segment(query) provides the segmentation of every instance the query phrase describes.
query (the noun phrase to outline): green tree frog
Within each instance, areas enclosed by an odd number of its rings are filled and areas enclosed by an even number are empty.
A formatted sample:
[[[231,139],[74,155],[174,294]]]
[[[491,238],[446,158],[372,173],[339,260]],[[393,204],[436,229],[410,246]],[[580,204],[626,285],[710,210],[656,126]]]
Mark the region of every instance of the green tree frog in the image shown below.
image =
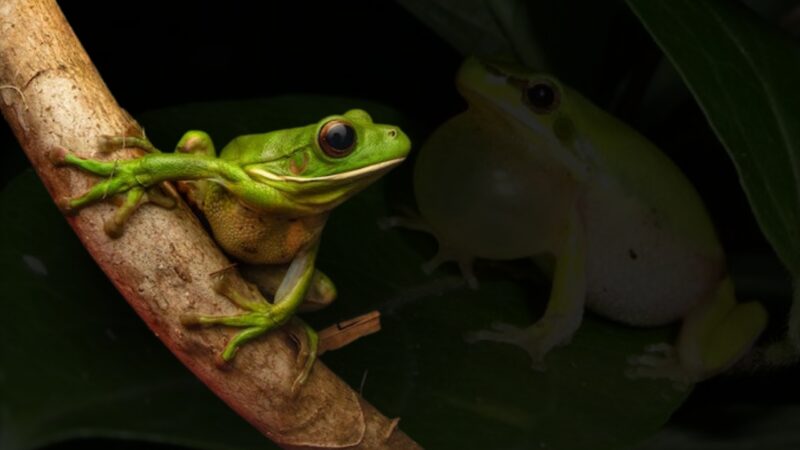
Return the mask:
[[[247,269],[264,291],[274,294],[273,302],[266,301],[256,289],[237,290],[229,283],[218,283],[218,291],[247,312],[230,316],[187,315],[181,318],[184,325],[205,326],[221,325],[243,328],[229,342],[221,354],[222,361],[230,361],[241,345],[264,333],[288,322],[303,302],[324,306],[334,299],[336,292],[331,281],[314,266],[321,231],[331,210],[401,162],[410,151],[410,140],[397,126],[375,124],[369,114],[362,110],[351,110],[341,115],[329,116],[312,125],[234,138],[217,156],[211,138],[203,131],[189,131],[180,140],[174,153],[162,153],[143,137],[111,138],[111,146],[137,147],[150,152],[139,158],[122,161],[83,159],[61,148],[53,154],[56,163],[74,166],[105,178],[80,197],[62,200],[62,208],[73,211],[116,194],[125,194],[123,202],[104,227],[109,235],[118,237],[127,218],[145,201],[169,204],[157,188],[164,181],[179,181],[179,187],[206,218],[217,242],[228,254],[253,267]],[[300,322],[306,334],[305,347],[309,353],[298,381],[303,382],[315,359],[317,338],[314,331]]]
[[[727,368],[747,351],[766,326],[766,312],[759,303],[736,303],[731,281],[725,274],[724,255],[708,215],[697,192],[677,167],[648,140],[551,76],[531,72],[518,67],[468,59],[457,74],[457,87],[470,107],[438,128],[421,149],[414,171],[414,187],[421,218],[390,218],[389,224],[431,231],[439,241],[439,252],[425,268],[429,270],[446,260],[458,261],[470,285],[476,284],[470,266],[475,257],[503,260],[550,255],[553,283],[545,314],[526,329],[496,322],[491,330],[476,331],[469,338],[515,344],[525,349],[538,366],[547,352],[568,342],[580,325],[585,307],[612,320],[635,326],[650,327],[683,320],[676,344],[653,346],[631,360],[630,376],[663,377],[689,382],[705,379]]]

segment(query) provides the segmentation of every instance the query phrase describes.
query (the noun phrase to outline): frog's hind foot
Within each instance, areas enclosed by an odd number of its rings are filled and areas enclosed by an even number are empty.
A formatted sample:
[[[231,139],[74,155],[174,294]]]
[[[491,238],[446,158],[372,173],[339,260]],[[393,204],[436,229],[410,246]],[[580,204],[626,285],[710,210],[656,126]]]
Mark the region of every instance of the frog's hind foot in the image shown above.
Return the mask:
[[[647,346],[643,353],[628,357],[628,368],[625,373],[628,378],[633,379],[671,380],[674,384],[674,387],[679,390],[685,390],[696,381],[689,371],[682,365],[679,358],[677,349],[673,346],[667,343],[658,343]]]
[[[767,314],[763,306],[756,302],[740,303],[736,301],[733,284],[727,277],[720,284],[710,301],[700,304],[685,317],[674,349],[663,344],[649,347],[645,354],[631,358],[632,367],[627,374],[634,378],[665,378],[684,384],[694,383],[707,379],[728,369],[749,352],[756,340],[760,336],[767,324]]]

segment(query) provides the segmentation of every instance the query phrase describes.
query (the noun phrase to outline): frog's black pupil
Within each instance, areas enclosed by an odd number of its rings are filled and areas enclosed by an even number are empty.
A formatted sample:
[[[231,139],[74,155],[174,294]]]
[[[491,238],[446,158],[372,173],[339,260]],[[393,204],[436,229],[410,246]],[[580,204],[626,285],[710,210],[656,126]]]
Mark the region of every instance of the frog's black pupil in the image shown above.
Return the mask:
[[[527,89],[527,97],[530,104],[536,108],[543,109],[549,109],[555,101],[555,97],[556,95],[552,87],[546,84],[541,83],[533,86]]]
[[[338,123],[328,128],[326,135],[324,138],[330,147],[339,151],[346,151],[353,145],[355,137],[355,133],[352,127],[342,123]]]

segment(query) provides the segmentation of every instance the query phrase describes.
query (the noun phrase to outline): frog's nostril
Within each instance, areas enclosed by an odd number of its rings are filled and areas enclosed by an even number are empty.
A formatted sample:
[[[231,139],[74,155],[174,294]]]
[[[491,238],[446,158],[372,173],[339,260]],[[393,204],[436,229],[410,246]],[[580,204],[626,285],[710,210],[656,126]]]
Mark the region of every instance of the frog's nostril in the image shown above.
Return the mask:
[[[398,133],[397,134],[397,130],[393,128],[390,128],[387,132],[387,136],[392,139],[396,138]]]

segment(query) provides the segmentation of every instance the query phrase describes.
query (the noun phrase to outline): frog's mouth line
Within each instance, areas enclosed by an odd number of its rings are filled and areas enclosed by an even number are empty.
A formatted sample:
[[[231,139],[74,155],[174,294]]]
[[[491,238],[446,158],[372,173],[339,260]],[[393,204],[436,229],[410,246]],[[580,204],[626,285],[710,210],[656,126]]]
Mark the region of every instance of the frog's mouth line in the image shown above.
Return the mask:
[[[336,174],[316,177],[303,177],[284,175],[278,175],[261,168],[245,169],[248,174],[260,177],[266,180],[284,182],[306,183],[323,182],[332,182],[359,179],[390,168],[401,163],[406,158],[397,158],[357,169]]]

